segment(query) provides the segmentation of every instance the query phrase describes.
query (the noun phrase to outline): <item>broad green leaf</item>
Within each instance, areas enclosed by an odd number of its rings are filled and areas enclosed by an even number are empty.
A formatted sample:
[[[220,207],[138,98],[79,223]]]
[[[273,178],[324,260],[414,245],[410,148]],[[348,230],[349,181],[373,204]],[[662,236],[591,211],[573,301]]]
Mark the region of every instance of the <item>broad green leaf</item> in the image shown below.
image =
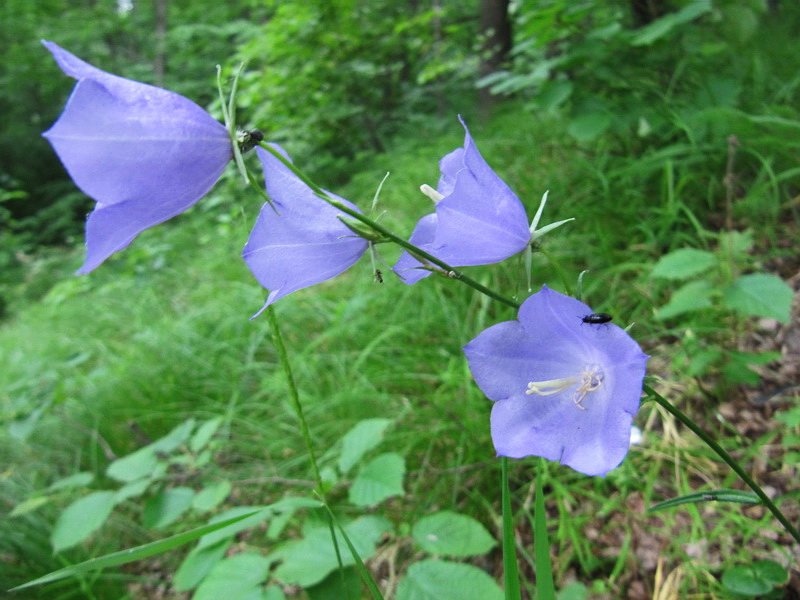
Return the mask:
[[[195,493],[193,489],[186,487],[176,487],[163,490],[148,500],[144,507],[142,518],[142,525],[147,528],[162,528],[174,522],[191,506]]]
[[[397,600],[502,600],[504,595],[497,583],[487,573],[473,565],[433,560],[425,560],[411,565],[406,574],[400,582],[397,591]]]
[[[183,444],[187,443],[192,432],[195,426],[195,419],[189,418],[177,426],[165,436],[157,440],[148,446],[155,451],[162,453],[169,453],[173,451]]]
[[[771,583],[765,580],[755,571],[749,566],[739,565],[730,568],[725,571],[722,576],[721,581],[723,585],[728,591],[748,597],[753,597],[760,596],[769,592],[774,587]]]
[[[458,556],[463,557],[484,554],[496,545],[496,541],[481,523],[470,517],[450,511],[442,511],[422,518],[412,527],[412,536],[422,549],[431,554]]]
[[[695,19],[713,10],[711,0],[693,0],[686,4],[683,8],[676,12],[670,13],[654,21],[638,30],[629,43],[633,46],[650,45],[659,39],[670,33],[675,27]]]
[[[215,523],[238,517],[244,514],[250,515],[247,518],[239,520],[236,524],[223,530],[215,531],[203,537],[198,544],[198,547],[203,547],[215,544],[224,539],[232,536],[240,532],[251,528],[267,520],[273,512],[269,506],[244,506],[230,509],[212,517],[209,521],[210,525]]]
[[[286,597],[281,587],[277,585],[272,585],[264,590],[261,600],[286,600]]]
[[[15,591],[43,584],[73,576],[80,573],[121,565],[166,552],[199,538],[214,531],[221,530],[249,517],[253,513],[246,513],[237,517],[213,524],[204,526],[160,540],[136,547],[106,555],[60,569],[9,590]]]
[[[77,487],[85,487],[94,480],[94,475],[90,472],[79,472],[56,481],[47,488],[47,491],[50,492]]]
[[[607,113],[591,113],[584,114],[573,119],[568,126],[567,131],[574,139],[580,142],[591,141],[604,132],[611,125],[611,116]]]
[[[650,275],[654,277],[670,279],[687,279],[695,276],[717,265],[717,258],[713,253],[693,248],[684,248],[669,253],[661,257],[655,265]]]
[[[267,531],[267,538],[271,540],[278,539],[286,526],[291,520],[297,510],[303,508],[320,508],[322,505],[320,501],[316,499],[301,497],[294,497],[288,496],[269,506],[274,512],[273,517],[269,524]]]
[[[306,589],[305,591],[308,596],[309,600],[341,600],[347,598],[361,598],[361,592],[362,588],[361,579],[357,570],[353,567],[347,567],[341,572],[337,569],[330,573],[324,580],[317,584]]]
[[[727,287],[724,293],[724,303],[730,308],[742,314],[747,315],[767,317],[775,319],[783,323],[789,323],[793,296],[793,290],[780,278],[771,274],[748,274],[740,277],[731,285]]]
[[[211,510],[221,503],[230,494],[232,487],[230,482],[226,480],[222,480],[210,484],[206,486],[199,492],[195,496],[192,501],[192,508],[198,511],[205,512]]]
[[[110,477],[116,480],[124,483],[128,483],[144,477],[149,477],[155,472],[159,462],[152,445],[140,449],[111,463],[106,470],[106,474]]]
[[[195,454],[206,446],[225,420],[221,417],[216,417],[205,422],[197,428],[189,443],[189,449]]]
[[[55,525],[50,537],[54,552],[58,552],[82,542],[101,526],[108,518],[115,504],[115,493],[111,491],[98,491],[85,496],[74,502],[61,513]]]
[[[223,599],[238,600],[261,600],[261,583],[267,579],[270,561],[259,554],[252,552],[245,552],[223,560],[217,563],[208,575],[200,584],[192,597],[192,600],[219,600]]]
[[[707,308],[712,306],[711,298],[714,292],[710,283],[705,280],[698,280],[689,282],[674,292],[668,303],[660,308],[656,313],[657,318],[662,320],[672,318],[681,314]]]
[[[341,473],[347,473],[363,456],[367,452],[378,445],[382,440],[385,429],[393,422],[389,419],[375,418],[360,421],[342,437],[342,451],[339,458],[338,466]]]
[[[151,479],[138,479],[126,484],[116,491],[115,496],[116,503],[118,504],[130,498],[142,495],[149,487],[153,483]]]
[[[329,528],[324,525],[307,529],[304,539],[287,542],[267,556],[273,562],[282,561],[274,572],[275,577],[285,583],[308,587],[321,581],[338,566]],[[375,516],[363,516],[345,526],[344,529],[354,546],[359,556],[364,560],[374,554],[377,542],[383,534],[391,529],[391,524],[385,519]],[[354,563],[353,557],[347,550],[341,535],[337,531],[337,538],[343,564],[350,565]]]
[[[175,574],[172,582],[175,589],[180,592],[192,589],[198,585],[201,581],[224,556],[233,541],[232,536],[221,540],[213,545],[193,548],[182,562]]]
[[[405,472],[405,462],[402,456],[395,453],[387,453],[378,456],[361,468],[349,491],[349,501],[358,506],[373,506],[390,497],[403,494],[403,479]]]
[[[577,582],[572,582],[560,589],[556,596],[556,600],[586,600],[589,596],[589,590],[583,583]]]

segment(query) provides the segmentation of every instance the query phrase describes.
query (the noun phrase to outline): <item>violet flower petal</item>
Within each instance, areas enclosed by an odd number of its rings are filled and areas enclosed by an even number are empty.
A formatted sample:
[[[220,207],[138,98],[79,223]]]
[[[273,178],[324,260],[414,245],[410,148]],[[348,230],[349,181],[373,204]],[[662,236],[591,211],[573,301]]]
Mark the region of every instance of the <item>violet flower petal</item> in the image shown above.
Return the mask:
[[[139,233],[186,210],[207,193],[221,175],[232,156],[231,140],[226,128],[195,103],[173,92],[106,73],[81,60],[52,42],[43,42],[64,72],[78,81],[61,116],[44,135],[52,145],[76,185],[97,203],[86,224],[87,258],[77,273],[89,273],[112,254],[128,246]]]
[[[528,298],[520,308],[517,321],[504,322],[488,328],[463,348],[476,383],[494,404],[491,417],[491,434],[498,455],[516,458],[533,455],[559,461],[586,475],[604,475],[619,465],[629,448],[632,419],[638,409],[647,357],[633,339],[618,326],[611,324],[584,324],[580,318],[593,312],[586,304],[544,287],[541,291]],[[534,383],[548,392],[528,394],[529,386]]]
[[[256,151],[264,170],[266,190],[274,205],[264,204],[243,251],[244,260],[260,284],[270,291],[266,302],[257,315],[276,300],[291,293],[334,277],[351,267],[368,248],[368,242],[359,237],[339,220],[338,215],[347,216],[320,198],[284,164],[269,152],[259,147]],[[351,202],[329,193],[332,198],[353,209],[358,210]],[[273,144],[282,154],[287,155],[279,146]]]
[[[522,251],[530,241],[530,233],[525,210],[518,198],[485,161],[475,145],[463,120],[459,117],[465,132],[464,146],[446,155],[440,162],[441,176],[436,190],[445,197],[435,204],[436,220],[432,237],[428,229],[430,222],[424,224],[420,221],[412,236],[417,235],[420,227],[426,227],[426,243],[412,243],[450,265],[459,267],[490,264],[499,262]],[[420,263],[406,252],[392,269],[407,283],[412,284],[429,275],[430,271],[419,269]],[[430,219],[430,214],[422,219]]]

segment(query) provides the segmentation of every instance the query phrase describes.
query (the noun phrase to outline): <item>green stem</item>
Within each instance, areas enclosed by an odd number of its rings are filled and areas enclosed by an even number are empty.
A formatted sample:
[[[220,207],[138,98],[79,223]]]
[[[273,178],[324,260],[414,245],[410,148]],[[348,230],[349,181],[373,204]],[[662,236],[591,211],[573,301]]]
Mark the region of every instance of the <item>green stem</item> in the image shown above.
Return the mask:
[[[800,542],[800,533],[766,494],[763,490],[747,473],[732,456],[725,451],[712,437],[699,427],[686,415],[645,383],[644,388],[646,393],[692,431],[720,457],[755,493],[768,509],[799,544]]]
[[[291,401],[300,425],[302,435],[312,467],[319,494],[325,498],[322,478],[318,467],[308,426],[305,417],[297,388],[280,331],[278,321],[273,308],[271,304],[266,311],[272,333],[273,342],[278,353],[288,384]]]
[[[458,280],[489,297],[518,310],[520,304],[514,300],[501,295],[466,275],[457,269],[431,255],[398,236],[375,221],[359,212],[352,209],[333,199],[323,190],[301,172],[287,159],[279,152],[268,144],[263,142],[259,145],[279,160],[309,187],[316,195],[336,208],[363,223],[389,240],[397,244],[411,253],[440,268],[447,277]]]

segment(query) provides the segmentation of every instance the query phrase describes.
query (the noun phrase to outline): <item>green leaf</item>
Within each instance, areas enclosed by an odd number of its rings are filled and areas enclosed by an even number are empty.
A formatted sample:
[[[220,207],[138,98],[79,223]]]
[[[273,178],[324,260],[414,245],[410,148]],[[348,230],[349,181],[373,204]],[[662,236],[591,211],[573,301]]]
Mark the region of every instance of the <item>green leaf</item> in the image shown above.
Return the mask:
[[[148,446],[157,452],[164,453],[169,453],[173,451],[183,444],[187,443],[192,432],[195,426],[195,419],[189,418],[177,426],[165,436],[157,440]]]
[[[316,526],[309,529],[303,539],[290,541],[268,555],[271,562],[282,561],[274,572],[274,576],[285,583],[308,587],[320,582],[330,573],[339,566],[332,542],[330,530],[327,526]],[[354,546],[358,555],[364,560],[374,554],[377,542],[384,533],[391,530],[391,524],[385,519],[375,516],[363,516],[345,526],[344,529]],[[354,558],[344,550],[341,555],[343,565],[350,565],[354,563]],[[340,549],[345,546],[341,536],[337,531],[337,537]]]
[[[789,323],[793,296],[793,290],[780,278],[771,274],[751,274],[741,276],[731,285],[727,287],[724,293],[724,302],[730,308],[742,314],[747,315],[767,317],[775,319],[783,323]]]
[[[50,536],[51,543],[55,553],[71,547],[85,540],[107,520],[115,504],[115,493],[111,491],[98,491],[90,494],[74,502],[64,510],[59,517]]]
[[[402,483],[405,472],[405,462],[402,456],[395,453],[387,453],[378,456],[361,468],[349,491],[349,501],[358,506],[373,506],[392,496],[402,495],[404,491]]]
[[[656,318],[663,320],[671,318],[685,313],[712,307],[711,298],[713,291],[711,284],[705,280],[698,280],[689,282],[674,292],[668,303],[656,311]]]
[[[428,560],[414,563],[400,582],[397,592],[397,600],[503,600],[503,592],[495,581],[485,572],[472,565],[434,560]]]
[[[239,522],[223,530],[214,531],[203,537],[198,544],[199,548],[215,544],[242,531],[249,529],[267,520],[272,514],[272,509],[268,506],[244,506],[230,509],[212,517],[209,521],[209,525],[234,518]],[[240,515],[249,515],[247,518],[239,519]]]
[[[389,419],[375,418],[360,421],[342,437],[342,451],[339,458],[338,466],[341,473],[347,473],[363,456],[367,452],[378,445],[382,440],[385,429],[393,422]]]
[[[116,491],[115,496],[116,503],[118,504],[130,498],[142,495],[149,487],[153,482],[149,479],[138,479],[123,486]]]
[[[79,472],[56,481],[47,488],[46,491],[50,492],[77,487],[84,487],[93,481],[94,475],[90,472]]]
[[[218,562],[198,587],[191,600],[217,600],[229,598],[233,600],[261,600],[261,583],[267,579],[270,561],[255,552],[244,552]]]
[[[611,118],[609,114],[605,113],[591,113],[584,114],[572,120],[567,128],[567,132],[576,140],[580,142],[586,142],[594,139],[605,131],[611,125]]]
[[[48,496],[36,496],[27,499],[17,504],[9,514],[10,517],[17,517],[34,511],[40,507],[50,502],[51,498]]]
[[[143,510],[142,521],[143,526],[147,528],[162,528],[174,522],[191,506],[195,493],[193,489],[186,487],[176,487],[163,490],[148,500]]]
[[[652,512],[669,508],[688,503],[696,503],[710,501],[716,501],[742,503],[749,504],[759,504],[760,500],[755,493],[737,490],[723,489],[693,493],[668,500],[657,504],[647,509]]]
[[[195,496],[192,501],[192,509],[203,512],[210,511],[224,501],[231,492],[232,486],[230,482],[226,480],[222,480],[210,484],[206,486],[199,492]]]
[[[106,475],[116,480],[124,483],[128,483],[144,477],[148,477],[155,473],[159,462],[152,445],[140,449],[111,463],[106,470]]]
[[[412,527],[412,536],[424,551],[431,554],[458,556],[463,557],[484,554],[496,545],[496,541],[481,523],[470,517],[450,511],[442,511],[422,518]]]
[[[330,573],[324,580],[317,584],[306,589],[305,591],[308,596],[309,600],[340,600],[348,598],[356,599],[361,597],[361,579],[359,575],[358,570],[353,567],[348,567],[342,570],[337,569]]]
[[[650,275],[654,277],[670,279],[687,279],[695,276],[717,265],[717,257],[712,253],[694,248],[684,248],[669,253],[661,257],[655,265]]]
[[[193,548],[182,562],[175,574],[172,582],[175,589],[180,592],[192,589],[198,585],[202,580],[223,557],[233,542],[232,536],[221,540],[213,545]]]
[[[73,576],[88,571],[97,570],[124,564],[166,552],[215,531],[223,530],[230,526],[251,516],[253,511],[239,516],[209,525],[204,526],[154,542],[99,557],[58,570],[14,588],[9,591],[15,591]]]
[[[773,587],[773,585],[759,576],[755,570],[748,566],[739,565],[727,569],[723,574],[721,580],[722,584],[728,591],[745,596],[752,597],[763,595],[770,591]]]
[[[221,417],[216,417],[205,422],[200,426],[199,426],[189,442],[189,449],[195,454],[206,446],[225,420]]]
[[[675,27],[695,19],[707,13],[712,11],[712,4],[710,0],[693,0],[688,3],[679,11],[671,13],[654,21],[638,30],[631,40],[631,46],[651,45],[656,41],[670,33]]]

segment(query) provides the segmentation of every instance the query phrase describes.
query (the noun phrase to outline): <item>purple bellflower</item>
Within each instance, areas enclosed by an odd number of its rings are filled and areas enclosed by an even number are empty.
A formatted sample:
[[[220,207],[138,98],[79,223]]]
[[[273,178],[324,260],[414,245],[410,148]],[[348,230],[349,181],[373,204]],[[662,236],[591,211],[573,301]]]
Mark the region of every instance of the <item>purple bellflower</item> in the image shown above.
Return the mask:
[[[463,120],[459,117],[465,132],[464,146],[446,155],[440,162],[441,175],[436,191],[426,185],[420,189],[436,202],[435,212],[424,217],[417,223],[409,242],[448,264],[459,267],[490,264],[499,262],[524,250],[532,239],[525,210],[518,198],[485,161],[475,145]],[[408,252],[404,252],[392,269],[409,286],[430,275],[431,271]]]
[[[584,303],[544,287],[528,298],[519,309],[518,320],[500,323],[486,329],[463,348],[476,383],[488,398],[494,402],[491,414],[491,434],[497,455],[518,458],[532,455],[558,461],[584,474],[603,476],[620,464],[626,455],[630,444],[632,420],[639,406],[647,356],[624,330],[610,323],[594,324],[582,320],[593,312]]]
[[[273,205],[265,202],[243,251],[243,257],[248,267],[262,286],[270,291],[265,304],[255,317],[275,301],[295,291],[320,283],[345,271],[356,262],[368,248],[368,241],[359,237],[337,217],[346,215],[320,198],[280,160],[259,146],[256,151],[263,168],[267,193]],[[354,210],[359,210],[352,203],[333,194],[326,192],[333,199]],[[289,157],[279,146],[272,144],[283,156]]]
[[[219,178],[233,154],[231,138],[226,128],[195,103],[173,92],[106,73],[81,60],[52,42],[42,41],[64,73],[78,81],[61,116],[44,135],[52,145],[76,185],[97,203],[86,224],[87,257],[78,273],[89,273],[114,253],[128,246],[139,233],[186,210],[206,194]]]

